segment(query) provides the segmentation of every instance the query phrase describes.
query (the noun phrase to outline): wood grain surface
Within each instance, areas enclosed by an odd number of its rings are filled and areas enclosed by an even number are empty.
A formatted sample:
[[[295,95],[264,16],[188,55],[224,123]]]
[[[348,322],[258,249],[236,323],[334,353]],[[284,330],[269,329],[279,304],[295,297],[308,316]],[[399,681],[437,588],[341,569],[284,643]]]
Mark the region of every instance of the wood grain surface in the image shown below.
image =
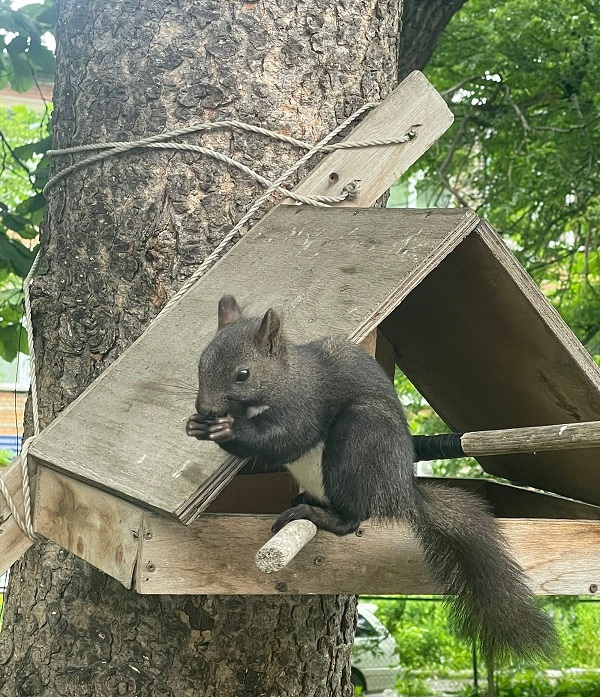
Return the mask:
[[[475,233],[468,236],[395,310],[382,324],[381,329],[394,345],[398,365],[451,429],[459,433],[595,421],[600,418],[600,369],[488,223],[482,222]],[[477,458],[485,470],[515,482],[594,504],[600,504],[599,447],[581,448],[579,442],[576,449]]]
[[[361,536],[351,535],[340,538],[322,531],[280,572],[266,575],[256,568],[254,558],[257,550],[270,536],[271,517],[205,515],[191,526],[186,527],[149,513],[144,521],[151,538],[143,541],[141,564],[135,588],[142,593],[260,594],[286,593],[293,594],[412,594],[435,593],[437,589],[429,577],[418,543],[405,527],[400,525],[385,527],[366,522],[361,528]],[[600,580],[600,521],[529,520],[505,519],[501,523],[513,552],[531,579],[532,587],[537,594],[590,594],[590,588]]]
[[[226,459],[215,443],[194,441],[185,435],[184,424],[193,410],[193,392],[187,397],[173,385],[195,386],[197,357],[216,332],[216,307],[223,292],[233,293],[250,313],[260,313],[272,306],[284,313],[288,334],[298,342],[329,334],[354,334],[356,342],[363,339],[357,328],[374,327],[420,280],[425,268],[432,268],[477,225],[477,217],[469,210],[324,209],[282,206],[268,216],[243,239],[167,313],[161,316],[142,337],[118,359],[80,399],[64,411],[34,443],[31,452],[42,462],[149,507],[189,520],[226,486],[236,470],[235,466],[219,478]]]
[[[102,493],[81,482],[44,467],[38,469],[39,487],[36,502],[34,526],[37,532],[97,567],[130,588],[138,552],[139,537],[142,526],[143,511],[119,498]]]
[[[3,497],[0,493],[0,575],[8,570],[15,561],[19,559],[32,544],[31,539],[20,529]],[[8,465],[0,469],[0,476],[13,498],[22,517],[24,517],[21,466],[20,459],[16,458]]]

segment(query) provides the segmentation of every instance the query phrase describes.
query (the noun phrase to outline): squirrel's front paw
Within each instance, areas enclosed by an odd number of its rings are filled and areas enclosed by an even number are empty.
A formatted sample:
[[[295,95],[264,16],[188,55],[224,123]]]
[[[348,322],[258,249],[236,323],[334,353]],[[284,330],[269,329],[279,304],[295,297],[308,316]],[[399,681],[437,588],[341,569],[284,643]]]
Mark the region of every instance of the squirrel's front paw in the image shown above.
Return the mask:
[[[209,417],[196,413],[189,418],[186,424],[186,432],[190,437],[194,437],[201,440],[211,440],[217,443],[226,442],[233,439],[233,433],[232,429],[233,423],[233,418],[229,416],[221,417]]]

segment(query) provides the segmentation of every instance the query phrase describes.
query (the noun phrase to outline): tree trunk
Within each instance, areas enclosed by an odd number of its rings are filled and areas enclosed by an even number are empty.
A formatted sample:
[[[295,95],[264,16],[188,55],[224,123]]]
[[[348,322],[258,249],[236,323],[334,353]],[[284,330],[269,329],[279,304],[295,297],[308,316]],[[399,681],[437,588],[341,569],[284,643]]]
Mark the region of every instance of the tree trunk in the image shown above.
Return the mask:
[[[305,1],[143,0],[62,0],[58,1],[57,54],[54,123],[55,147],[108,140],[129,140],[207,120],[236,118],[315,141],[366,100],[383,98],[396,84],[396,49],[400,0],[309,0]],[[0,641],[0,694],[7,697],[49,696],[74,697],[163,697],[326,696],[350,695],[349,662],[355,622],[355,599],[347,597],[146,597],[138,595],[50,543],[36,546],[13,568]],[[43,260],[32,293],[42,425],[47,425],[140,334],[165,302],[247,208],[258,190],[243,175],[189,153],[144,151],[108,160],[68,177],[49,193],[48,214],[42,233]],[[203,139],[273,178],[299,154],[255,136],[222,132]]]
[[[423,70],[432,56],[441,35],[452,18],[466,2],[466,0],[404,0],[403,5],[401,33],[399,37],[398,79],[402,80],[412,71],[416,69]]]

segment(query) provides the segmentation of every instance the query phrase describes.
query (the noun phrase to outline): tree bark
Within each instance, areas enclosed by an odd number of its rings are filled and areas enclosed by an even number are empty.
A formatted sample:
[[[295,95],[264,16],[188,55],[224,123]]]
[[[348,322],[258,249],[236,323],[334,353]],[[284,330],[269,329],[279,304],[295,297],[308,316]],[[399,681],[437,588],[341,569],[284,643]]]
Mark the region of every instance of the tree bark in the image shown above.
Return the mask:
[[[54,130],[55,148],[100,141],[129,140],[207,120],[233,118],[264,125],[309,141],[317,140],[365,101],[384,97],[396,84],[398,18],[402,0],[310,0],[304,1],[143,0],[59,0]],[[146,597],[138,595],[50,543],[36,546],[13,568],[0,639],[0,694],[7,697],[107,697],[122,696],[151,697],[350,696],[349,661],[355,622],[355,599],[348,597]],[[214,162],[184,153],[145,151],[108,160],[70,176],[50,192],[47,218],[41,236],[43,259],[32,292],[41,418],[46,426],[141,333],[160,308],[242,214],[258,191],[245,177]],[[222,132],[201,139],[256,167],[271,179],[299,156],[294,150],[252,135]]]
[[[401,80],[415,69],[423,70],[428,63],[444,30],[454,15],[465,4],[466,0],[403,0],[402,27],[399,37],[398,79]]]

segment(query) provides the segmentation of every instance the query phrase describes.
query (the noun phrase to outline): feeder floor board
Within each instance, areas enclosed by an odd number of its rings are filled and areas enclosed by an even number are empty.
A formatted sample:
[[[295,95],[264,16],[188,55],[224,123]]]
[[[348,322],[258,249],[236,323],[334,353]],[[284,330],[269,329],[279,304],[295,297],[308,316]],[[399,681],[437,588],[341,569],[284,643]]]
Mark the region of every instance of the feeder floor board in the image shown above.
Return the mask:
[[[90,486],[46,468],[40,468],[41,484],[36,503],[35,527],[37,531],[117,578],[125,585],[145,594],[409,594],[435,593],[436,589],[429,576],[416,539],[403,525],[380,526],[367,522],[361,527],[362,535],[335,536],[321,531],[281,572],[268,575],[259,571],[254,564],[255,553],[270,538],[270,527],[276,516],[204,514],[190,526],[147,511]],[[593,593],[594,584],[600,585],[600,520],[533,519],[504,518],[500,520],[514,554],[530,577],[535,593],[573,595]],[[547,514],[554,515],[554,497],[549,497]],[[571,502],[562,503],[566,510]]]

